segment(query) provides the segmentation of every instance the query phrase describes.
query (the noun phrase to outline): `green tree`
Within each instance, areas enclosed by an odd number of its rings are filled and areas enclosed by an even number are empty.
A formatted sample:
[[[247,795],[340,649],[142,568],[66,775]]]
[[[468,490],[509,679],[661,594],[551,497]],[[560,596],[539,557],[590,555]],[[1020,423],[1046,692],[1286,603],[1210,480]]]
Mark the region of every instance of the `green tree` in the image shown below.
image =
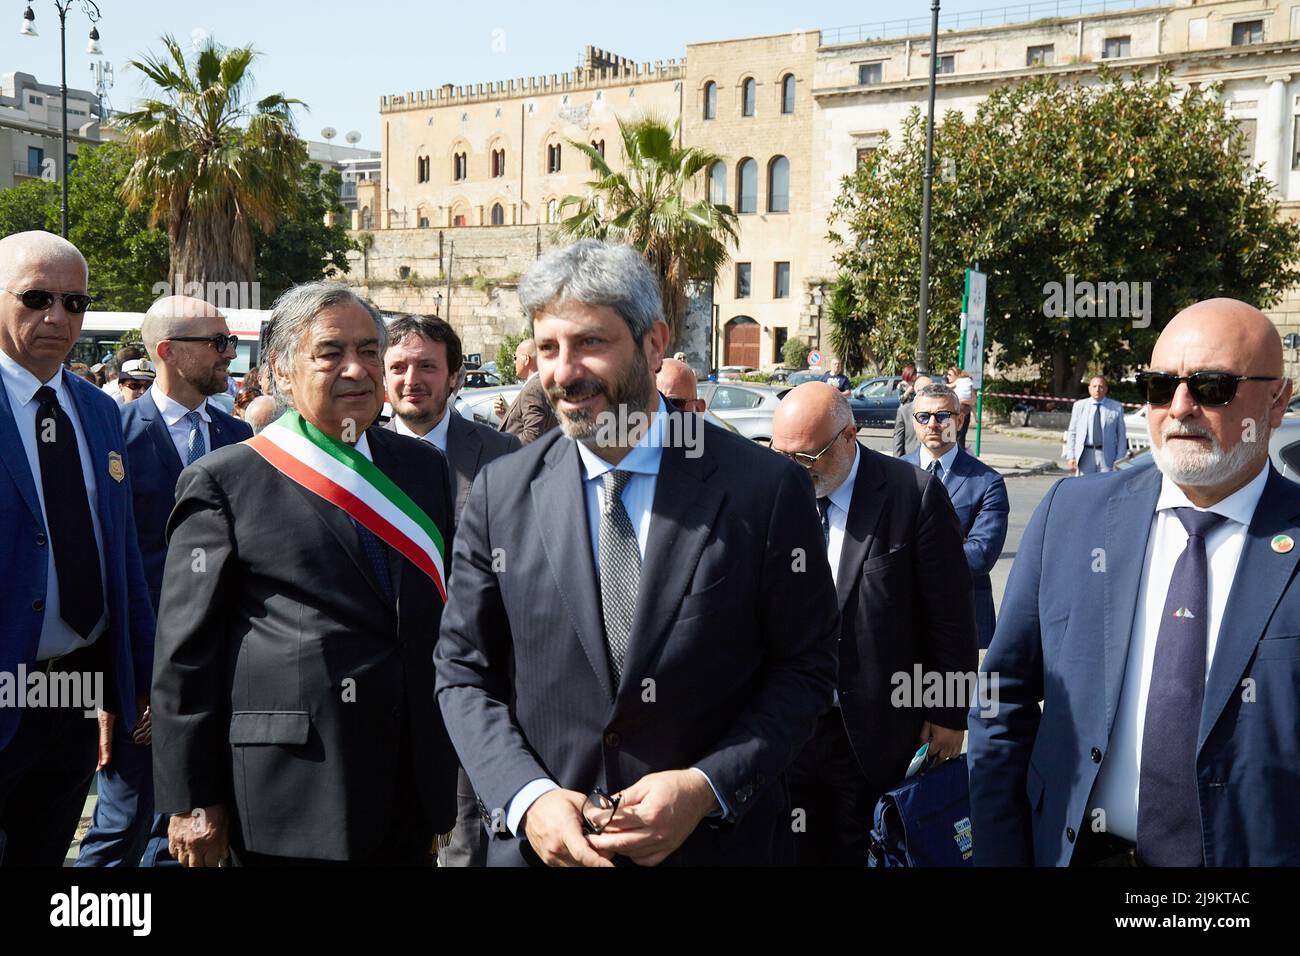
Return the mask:
[[[782,359],[785,366],[797,370],[807,367],[807,358],[811,348],[809,343],[799,338],[788,338],[782,349]]]
[[[261,285],[261,302],[266,309],[276,296],[296,284],[346,274],[349,270],[347,252],[357,246],[349,237],[346,226],[347,212],[339,198],[341,176],[335,169],[323,170],[314,163],[305,163],[301,170],[296,183],[297,194],[291,205],[295,212],[268,234],[255,227],[257,277]],[[326,224],[327,214],[332,214],[332,224]]]
[[[254,82],[250,66],[257,55],[251,47],[221,48],[210,41],[189,64],[179,43],[170,35],[162,37],[165,53],[131,61],[157,88],[136,110],[120,115],[116,125],[126,133],[135,161],[121,195],[132,208],[148,207],[150,225],[164,225],[169,243],[170,276],[184,275],[185,281],[254,281],[256,267],[255,230],[271,233],[292,204],[307,152],[305,143],[297,137],[291,107],[302,103],[276,92],[250,104],[248,98]]]
[[[516,374],[514,357],[518,345],[531,335],[530,329],[515,335],[506,335],[498,347],[496,355],[497,373],[502,383],[506,385],[518,383],[518,378]]]
[[[1091,367],[1115,377],[1146,361],[1159,330],[1178,310],[1199,299],[1225,294],[1267,308],[1300,278],[1300,226],[1280,219],[1271,184],[1241,153],[1239,132],[1215,89],[1176,88],[1166,71],[1153,79],[1125,78],[1103,68],[1096,85],[1060,85],[1050,76],[998,90],[980,104],[971,120],[951,111],[936,128],[929,328],[932,368],[956,361],[964,268],[978,263],[988,276],[987,337],[1001,348],[1001,364],[1035,363],[1051,372],[1054,394],[1079,394],[1083,372]],[[873,354],[889,365],[912,357],[916,339],[924,121],[915,109],[904,123],[898,142],[887,142],[845,180],[832,214],[831,240],[841,247],[835,260],[851,289],[848,307],[832,317],[832,340],[839,355]],[[1050,283],[1065,284],[1071,274],[1079,282],[1150,282],[1149,320],[1079,314],[1098,310],[1087,303],[1073,315],[1047,315]]]
[[[671,127],[661,120],[649,117],[632,121],[618,120],[625,163],[623,171],[615,173],[600,152],[589,144],[570,140],[570,145],[588,157],[595,178],[587,183],[589,196],[567,196],[560,205],[561,212],[575,206],[575,214],[562,220],[559,233],[572,239],[595,238],[633,245],[643,253],[659,277],[665,313],[671,332],[669,349],[677,342],[688,304],[686,284],[690,278],[712,282],[729,256],[728,247],[737,241],[738,219],[730,207],[696,198],[703,174],[721,157],[694,147],[683,148],[676,145],[679,123]]]
[[[47,229],[51,212],[57,222],[59,213],[60,191],[57,183],[38,179],[30,179],[4,190],[0,190],[0,235],[5,236],[20,232]]]

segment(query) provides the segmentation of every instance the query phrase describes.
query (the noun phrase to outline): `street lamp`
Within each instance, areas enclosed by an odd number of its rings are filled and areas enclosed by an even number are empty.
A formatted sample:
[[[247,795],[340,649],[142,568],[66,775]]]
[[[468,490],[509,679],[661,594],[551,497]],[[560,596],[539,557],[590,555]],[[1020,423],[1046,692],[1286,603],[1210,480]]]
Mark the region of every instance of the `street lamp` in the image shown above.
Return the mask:
[[[435,315],[440,316],[442,302],[444,297],[442,291],[439,290],[434,292],[435,306]]]
[[[813,303],[817,310],[816,343],[816,348],[821,351],[821,343],[822,308],[824,295],[821,285],[814,287],[811,295]]]
[[[931,8],[932,12],[928,94],[927,132],[923,174],[923,201],[922,220],[918,332],[916,363],[919,374],[929,374],[928,356],[929,268],[929,250],[931,234],[931,198],[933,175],[933,153],[937,63],[937,40],[940,0],[933,0]]]
[[[68,232],[68,152],[67,105],[68,93],[66,77],[66,17],[68,9],[77,1],[92,24],[86,53],[94,55],[102,55],[97,28],[93,25],[101,19],[101,13],[94,0],[54,0],[60,21],[61,74],[61,153],[62,168],[60,172],[61,189],[61,235],[66,239]],[[30,4],[25,9],[20,35],[28,37],[39,36],[34,26],[35,15]]]

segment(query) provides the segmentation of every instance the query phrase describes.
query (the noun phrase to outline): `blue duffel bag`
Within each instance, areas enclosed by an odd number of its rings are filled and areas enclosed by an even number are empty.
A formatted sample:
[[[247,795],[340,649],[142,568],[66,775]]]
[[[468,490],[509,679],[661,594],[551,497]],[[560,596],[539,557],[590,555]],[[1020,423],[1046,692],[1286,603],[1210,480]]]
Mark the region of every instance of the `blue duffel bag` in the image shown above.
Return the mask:
[[[962,755],[933,766],[883,795],[875,807],[868,862],[869,867],[959,867],[972,865],[973,851],[966,756]]]

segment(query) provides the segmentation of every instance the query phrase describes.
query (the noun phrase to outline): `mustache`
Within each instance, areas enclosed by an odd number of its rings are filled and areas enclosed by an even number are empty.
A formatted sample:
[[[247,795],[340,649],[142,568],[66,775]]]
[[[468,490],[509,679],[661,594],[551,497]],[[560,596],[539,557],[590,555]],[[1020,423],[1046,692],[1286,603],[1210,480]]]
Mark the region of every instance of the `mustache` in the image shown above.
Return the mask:
[[[1177,437],[1195,437],[1214,438],[1208,430],[1200,426],[1194,426],[1186,422],[1182,422],[1170,419],[1166,421],[1161,430],[1162,438]]]
[[[599,395],[604,395],[608,398],[608,390],[604,383],[594,380],[582,380],[566,386],[555,385],[547,390],[547,395],[553,403],[561,400],[580,401]]]

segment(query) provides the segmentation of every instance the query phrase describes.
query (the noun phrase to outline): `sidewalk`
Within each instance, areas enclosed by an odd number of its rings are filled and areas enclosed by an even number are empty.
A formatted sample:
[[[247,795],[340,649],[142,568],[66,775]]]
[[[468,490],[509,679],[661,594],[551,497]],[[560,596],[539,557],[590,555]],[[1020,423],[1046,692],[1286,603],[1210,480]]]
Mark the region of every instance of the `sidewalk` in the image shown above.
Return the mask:
[[[1003,477],[1012,477],[1038,474],[1065,473],[1055,459],[1040,458],[1006,454],[984,453],[979,456],[979,460],[998,471]]]
[[[1029,426],[1020,427],[1000,424],[983,426],[984,432],[993,432],[1003,436],[1011,438],[1034,439],[1054,442],[1064,445],[1064,430]]]

